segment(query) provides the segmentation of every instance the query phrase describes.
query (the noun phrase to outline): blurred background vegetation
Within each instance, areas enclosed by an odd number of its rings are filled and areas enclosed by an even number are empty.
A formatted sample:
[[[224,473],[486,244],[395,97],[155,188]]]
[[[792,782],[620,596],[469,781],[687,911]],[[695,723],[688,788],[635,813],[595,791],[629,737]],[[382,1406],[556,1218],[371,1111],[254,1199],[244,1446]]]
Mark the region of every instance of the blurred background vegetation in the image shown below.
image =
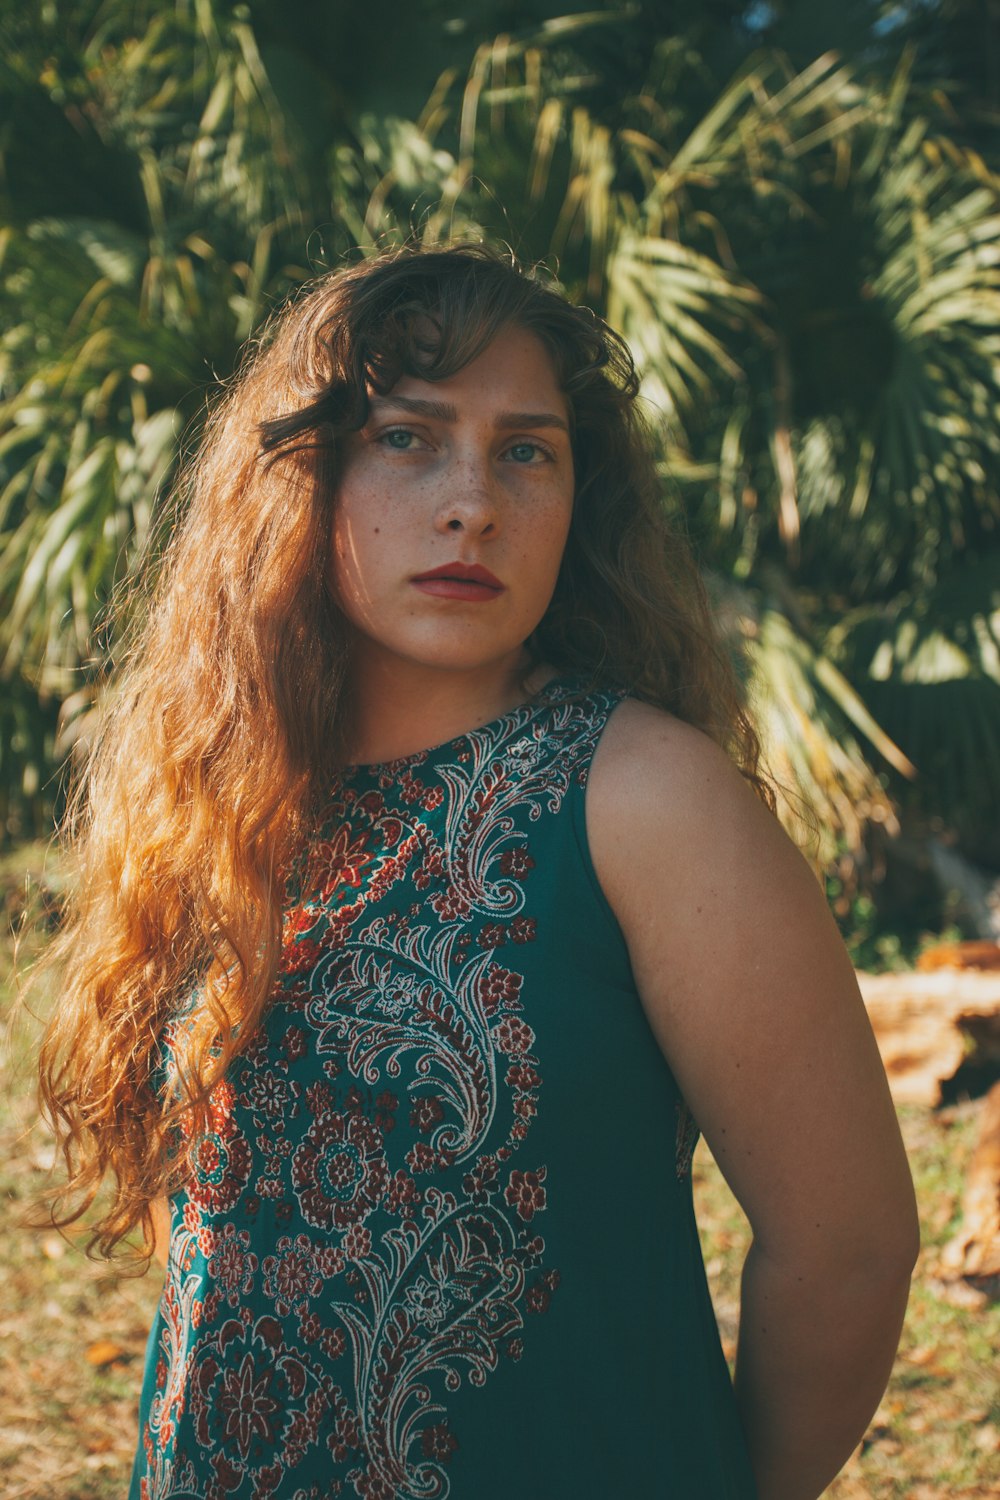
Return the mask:
[[[640,365],[661,451],[664,504],[684,517],[754,697],[776,776],[813,813],[813,846],[856,959],[871,966],[906,962],[927,931],[1000,937],[1000,153],[1000,0],[674,0],[595,5],[584,15],[538,0],[371,0],[355,5],[221,0],[0,0],[0,838],[8,844],[49,834],[70,764],[85,746],[115,645],[107,605],[131,580],[181,453],[196,440],[208,398],[233,369],[241,344],[302,278],[405,238],[487,237],[556,270],[568,293],[604,314],[627,335]]]

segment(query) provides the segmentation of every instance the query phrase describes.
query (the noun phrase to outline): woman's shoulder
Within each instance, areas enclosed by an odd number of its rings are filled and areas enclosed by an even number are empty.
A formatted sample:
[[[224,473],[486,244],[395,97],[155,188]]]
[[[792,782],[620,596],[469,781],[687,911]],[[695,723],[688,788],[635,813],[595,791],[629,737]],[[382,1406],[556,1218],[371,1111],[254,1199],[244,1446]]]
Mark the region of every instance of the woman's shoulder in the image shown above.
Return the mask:
[[[591,783],[591,800],[610,815],[660,819],[671,816],[710,817],[719,811],[719,797],[752,807],[760,801],[730,757],[708,734],[661,708],[627,695],[612,709],[595,755]]]
[[[697,890],[750,877],[755,870],[759,877],[778,884],[812,878],[781,825],[722,747],[704,732],[664,710],[627,697],[612,712],[594,756],[587,793],[587,832],[597,876],[619,918],[638,900],[643,905],[651,888],[674,897],[675,910],[685,910]]]

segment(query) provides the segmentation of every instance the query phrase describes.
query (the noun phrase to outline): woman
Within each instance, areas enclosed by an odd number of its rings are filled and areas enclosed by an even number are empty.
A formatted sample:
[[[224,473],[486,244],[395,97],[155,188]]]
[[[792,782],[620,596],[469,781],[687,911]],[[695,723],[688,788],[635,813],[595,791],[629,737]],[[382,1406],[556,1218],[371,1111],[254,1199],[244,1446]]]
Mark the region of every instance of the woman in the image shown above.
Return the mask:
[[[602,322],[483,248],[386,255],[321,281],[281,316],[217,410],[190,476],[190,503],[95,757],[85,815],[68,993],[42,1053],[43,1098],[80,1160],[70,1187],[88,1189],[110,1169],[117,1190],[98,1232],[106,1252],[140,1220],[168,1273],[149,1344],[132,1497],[598,1497],[657,1494],[682,1500],[812,1500],[855,1446],[885,1386],[900,1328],[917,1235],[910,1180],[883,1074],[849,963],[813,879],[775,821],[757,750],[687,551],[663,526],[629,353]],[[691,1207],[690,1157],[699,1128],[749,1217],[755,1235],[745,1268],[735,1388],[720,1349]]]

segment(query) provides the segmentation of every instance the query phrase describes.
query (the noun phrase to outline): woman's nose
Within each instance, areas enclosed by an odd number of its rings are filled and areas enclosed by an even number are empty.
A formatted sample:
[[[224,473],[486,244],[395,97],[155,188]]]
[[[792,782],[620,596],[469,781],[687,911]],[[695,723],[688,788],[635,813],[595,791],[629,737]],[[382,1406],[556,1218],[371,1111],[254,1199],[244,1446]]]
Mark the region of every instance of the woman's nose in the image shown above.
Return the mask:
[[[467,460],[456,463],[443,481],[443,490],[437,510],[436,521],[438,529],[489,537],[498,530],[500,518],[500,500],[497,483],[490,461],[484,458]]]

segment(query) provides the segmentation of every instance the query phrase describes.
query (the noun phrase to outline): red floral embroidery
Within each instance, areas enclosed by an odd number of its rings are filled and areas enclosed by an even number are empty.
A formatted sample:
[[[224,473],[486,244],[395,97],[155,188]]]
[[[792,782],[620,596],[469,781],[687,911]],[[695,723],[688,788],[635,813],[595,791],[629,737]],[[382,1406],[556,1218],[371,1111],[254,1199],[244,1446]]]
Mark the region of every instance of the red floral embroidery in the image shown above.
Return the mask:
[[[420,1203],[422,1195],[412,1177],[401,1167],[394,1175],[387,1188],[384,1199],[384,1205],[388,1211],[397,1214],[404,1214],[407,1209]]]
[[[413,875],[413,883],[417,890],[426,890],[432,881],[445,878],[446,872],[446,866],[443,850],[439,847],[430,847],[426,853],[420,865],[415,868]]]
[[[480,982],[480,994],[487,1017],[492,1017],[500,1008],[513,1009],[521,1008],[519,998],[524,977],[508,970],[492,962]]]
[[[524,848],[518,847],[506,851],[501,857],[499,864],[500,874],[520,880],[531,870],[535,867],[535,862]]]
[[[471,913],[471,906],[467,897],[457,887],[449,887],[444,890],[435,894],[431,899],[431,905],[442,922],[453,922],[465,919]]]
[[[321,1334],[321,1341],[324,1352],[331,1361],[341,1358],[346,1349],[346,1338],[342,1329],[326,1327]],[[343,1420],[338,1425],[338,1432],[344,1425]]]
[[[226,1223],[222,1228],[215,1245],[210,1253],[208,1272],[231,1307],[235,1307],[249,1294],[258,1265],[258,1257],[250,1251],[250,1236],[248,1230],[237,1230],[234,1223]],[[189,1203],[185,1207],[185,1214],[195,1206]]]
[[[234,1090],[229,1080],[223,1080],[214,1088],[210,1102],[210,1129],[189,1143],[189,1156],[193,1176],[188,1188],[190,1200],[220,1213],[233,1209],[249,1179],[252,1159],[249,1144],[237,1125],[234,1116]],[[182,1128],[186,1136],[191,1127],[185,1121]]]
[[[440,1100],[435,1097],[423,1096],[414,1102],[410,1115],[410,1125],[424,1133],[428,1132],[444,1118],[444,1112]]]
[[[510,1056],[518,1057],[530,1051],[535,1039],[532,1028],[516,1017],[505,1016],[492,1033],[495,1046],[502,1052]]]
[[[437,1162],[437,1154],[427,1142],[417,1141],[406,1154],[406,1160],[414,1172],[428,1172],[434,1169]]]
[[[453,1454],[460,1446],[457,1439],[448,1426],[447,1422],[441,1422],[424,1429],[421,1438],[421,1446],[424,1457],[447,1464]]]
[[[353,837],[350,825],[343,822],[327,839],[315,845],[312,853],[311,867],[320,901],[326,902],[341,887],[357,888],[361,883],[363,873],[375,857],[367,846],[367,836],[365,832]]]
[[[541,1082],[540,1076],[534,1067],[525,1063],[520,1063],[509,1066],[504,1080],[513,1090],[529,1091],[538,1088]]]
[[[360,1475],[354,1481],[357,1494],[364,1500],[396,1500],[397,1491],[395,1485],[389,1481],[373,1463]]]
[[[506,1201],[515,1208],[523,1220],[530,1221],[536,1212],[544,1210],[546,1203],[546,1191],[541,1185],[546,1175],[546,1167],[541,1167],[536,1171],[522,1172],[515,1169],[511,1173],[505,1195]]]
[[[495,1191],[498,1183],[499,1171],[497,1162],[491,1158],[487,1157],[479,1160],[473,1170],[463,1178],[463,1188],[473,1202],[479,1204],[488,1201],[489,1195]]]
[[[303,1234],[293,1240],[286,1236],[278,1241],[276,1254],[265,1258],[262,1269],[264,1273],[264,1295],[274,1299],[277,1313],[286,1317],[291,1310],[303,1311],[309,1306],[309,1299],[321,1292],[324,1280],[333,1277],[343,1269],[344,1253],[340,1248],[329,1245],[315,1245]]]
[[[409,863],[417,847],[417,839],[412,836],[400,845],[396,856],[384,860],[370,882],[367,895],[370,901],[381,900],[391,888],[404,878]]]
[[[286,1030],[281,1045],[287,1062],[291,1063],[307,1055],[309,1048],[306,1032],[300,1026],[291,1026]]]
[[[527,1310],[532,1313],[541,1313],[547,1311],[550,1300],[550,1293],[545,1285],[540,1281],[534,1283],[528,1290],[526,1301]]]
[[[494,950],[504,944],[507,939],[507,927],[501,923],[491,923],[483,927],[480,931],[477,941],[480,946],[485,949]]]
[[[347,1115],[332,1112],[321,1115],[313,1124],[293,1156],[292,1177],[296,1197],[305,1221],[319,1228],[339,1228],[359,1221],[379,1202],[387,1176],[382,1136],[375,1125],[360,1114]]]
[[[358,1261],[366,1259],[371,1254],[371,1234],[368,1228],[356,1223],[351,1225],[344,1237],[342,1244],[344,1254],[349,1260]]]
[[[396,1126],[395,1112],[398,1108],[399,1102],[397,1097],[391,1092],[386,1090],[381,1093],[376,1100],[375,1124],[386,1134],[392,1131]]]
[[[305,936],[321,920],[316,910],[300,906],[292,909],[285,914],[283,922],[281,968],[283,972],[291,974],[300,973],[314,967],[323,950],[320,943]]]

